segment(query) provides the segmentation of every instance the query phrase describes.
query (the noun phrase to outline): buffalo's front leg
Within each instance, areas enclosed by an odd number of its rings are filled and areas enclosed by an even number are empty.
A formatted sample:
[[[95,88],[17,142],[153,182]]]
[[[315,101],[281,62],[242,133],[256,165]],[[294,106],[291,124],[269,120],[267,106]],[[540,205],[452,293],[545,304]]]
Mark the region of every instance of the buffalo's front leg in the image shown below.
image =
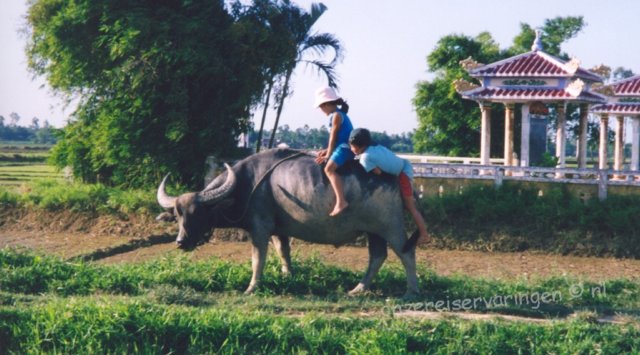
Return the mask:
[[[264,236],[265,237],[252,237],[252,276],[251,281],[248,287],[245,292],[245,294],[253,293],[256,289],[260,281],[263,271],[266,260],[268,247],[268,237]]]
[[[355,295],[368,289],[372,281],[387,257],[387,242],[379,236],[374,234],[368,234],[369,264],[364,276],[357,286],[349,292],[349,295]]]

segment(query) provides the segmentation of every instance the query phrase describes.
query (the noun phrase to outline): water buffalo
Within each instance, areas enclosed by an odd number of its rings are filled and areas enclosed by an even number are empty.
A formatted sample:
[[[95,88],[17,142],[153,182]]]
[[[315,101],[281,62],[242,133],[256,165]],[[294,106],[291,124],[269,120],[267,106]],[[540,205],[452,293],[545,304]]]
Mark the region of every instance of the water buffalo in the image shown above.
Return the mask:
[[[301,151],[286,149],[273,149],[256,154],[238,162],[232,167],[226,164],[226,170],[201,191],[185,193],[177,197],[166,195],[165,184],[168,176],[164,178],[158,189],[157,198],[160,205],[168,211],[158,216],[158,220],[177,221],[180,229],[176,242],[181,248],[191,248],[208,238],[214,227],[225,228],[234,227],[246,230],[251,235],[253,276],[245,293],[252,293],[259,283],[267,255],[268,243],[271,238],[282,263],[282,272],[288,274],[291,268],[289,236],[315,243],[341,245],[351,241],[363,233],[368,234],[369,264],[364,276],[350,294],[355,294],[366,290],[387,256],[387,243],[403,262],[407,278],[407,295],[416,294],[418,290],[415,255],[416,233],[408,239],[404,231],[403,206],[397,180],[390,176],[382,177],[366,173],[357,162],[345,165],[343,175],[345,196],[351,205],[338,216],[332,217],[328,214],[335,202],[335,195],[321,167],[315,163],[313,156]]]

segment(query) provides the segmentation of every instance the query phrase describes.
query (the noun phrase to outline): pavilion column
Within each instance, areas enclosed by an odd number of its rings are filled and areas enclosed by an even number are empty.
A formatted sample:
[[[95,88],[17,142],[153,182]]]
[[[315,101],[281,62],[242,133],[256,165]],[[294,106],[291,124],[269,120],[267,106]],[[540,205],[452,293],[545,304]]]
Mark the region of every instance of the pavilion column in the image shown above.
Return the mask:
[[[588,108],[588,104],[581,104],[580,107],[579,131],[578,146],[578,158],[577,156],[578,164],[578,168],[582,169],[586,168],[587,158],[587,128]]]
[[[624,116],[620,115],[616,117],[617,124],[615,134],[614,169],[619,171],[623,169],[624,155]]]
[[[481,147],[480,151],[481,165],[490,165],[490,154],[491,122],[491,107],[490,103],[484,102],[480,102],[481,116]]]
[[[639,164],[640,156],[640,116],[632,117],[632,148],[631,165],[630,170],[635,171],[640,170]]]
[[[513,166],[514,140],[514,111],[515,105],[510,103],[505,105],[505,117],[504,156],[504,166]]]
[[[599,169],[608,169],[607,157],[607,153],[608,119],[608,114],[604,113],[600,117],[600,124],[599,147]]]
[[[558,163],[557,167],[561,168],[565,168],[565,158],[566,136],[566,127],[565,106],[564,102],[557,105],[557,116],[556,139],[556,157],[558,157]]]
[[[529,114],[530,112],[529,105],[530,104],[526,103],[522,105],[521,111],[522,115],[521,128],[521,139],[520,158],[521,166],[525,167],[529,166],[530,150],[530,118]]]

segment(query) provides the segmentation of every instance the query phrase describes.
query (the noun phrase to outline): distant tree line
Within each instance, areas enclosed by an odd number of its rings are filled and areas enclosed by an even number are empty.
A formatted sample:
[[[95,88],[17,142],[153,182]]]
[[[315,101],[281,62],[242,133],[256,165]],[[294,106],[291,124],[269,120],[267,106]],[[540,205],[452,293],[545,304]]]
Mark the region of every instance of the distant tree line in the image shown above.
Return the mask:
[[[288,147],[296,149],[321,149],[325,147],[329,139],[329,131],[327,127],[323,126],[319,128],[310,128],[307,124],[303,127],[292,130],[287,124],[279,127],[275,135],[275,146],[282,143],[286,144]],[[390,135],[385,132],[371,132],[373,140],[377,143],[389,148],[394,151],[404,153],[413,151],[413,145],[412,141],[413,133],[392,134]],[[258,131],[250,130],[249,137],[250,142],[256,142],[259,136]],[[262,147],[267,147],[269,143],[269,139],[263,138]],[[272,135],[270,131],[266,131],[263,137]],[[257,144],[250,143],[255,146]]]
[[[35,117],[31,120],[31,124],[27,127],[18,125],[18,121],[20,120],[20,116],[15,112],[10,114],[10,120],[8,121],[4,116],[0,115],[0,140],[7,141],[26,141],[41,144],[55,144],[57,140],[55,135],[56,129],[50,125],[48,121],[45,120],[41,126],[39,118]]]

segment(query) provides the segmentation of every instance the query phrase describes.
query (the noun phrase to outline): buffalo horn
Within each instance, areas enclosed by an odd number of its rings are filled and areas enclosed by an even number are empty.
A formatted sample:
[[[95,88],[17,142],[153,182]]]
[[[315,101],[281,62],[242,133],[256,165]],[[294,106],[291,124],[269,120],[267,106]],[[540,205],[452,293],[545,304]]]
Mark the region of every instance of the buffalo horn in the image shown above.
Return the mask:
[[[169,174],[167,174],[162,181],[158,189],[157,194],[157,199],[160,206],[166,209],[174,208],[176,197],[168,196],[165,190],[165,183],[169,176]]]
[[[235,186],[236,181],[236,177],[234,172],[230,166],[225,163],[225,166],[227,170],[227,175],[226,180],[221,186],[210,189],[206,189],[201,192],[197,194],[198,198],[201,202],[211,204],[221,200],[230,194]]]

